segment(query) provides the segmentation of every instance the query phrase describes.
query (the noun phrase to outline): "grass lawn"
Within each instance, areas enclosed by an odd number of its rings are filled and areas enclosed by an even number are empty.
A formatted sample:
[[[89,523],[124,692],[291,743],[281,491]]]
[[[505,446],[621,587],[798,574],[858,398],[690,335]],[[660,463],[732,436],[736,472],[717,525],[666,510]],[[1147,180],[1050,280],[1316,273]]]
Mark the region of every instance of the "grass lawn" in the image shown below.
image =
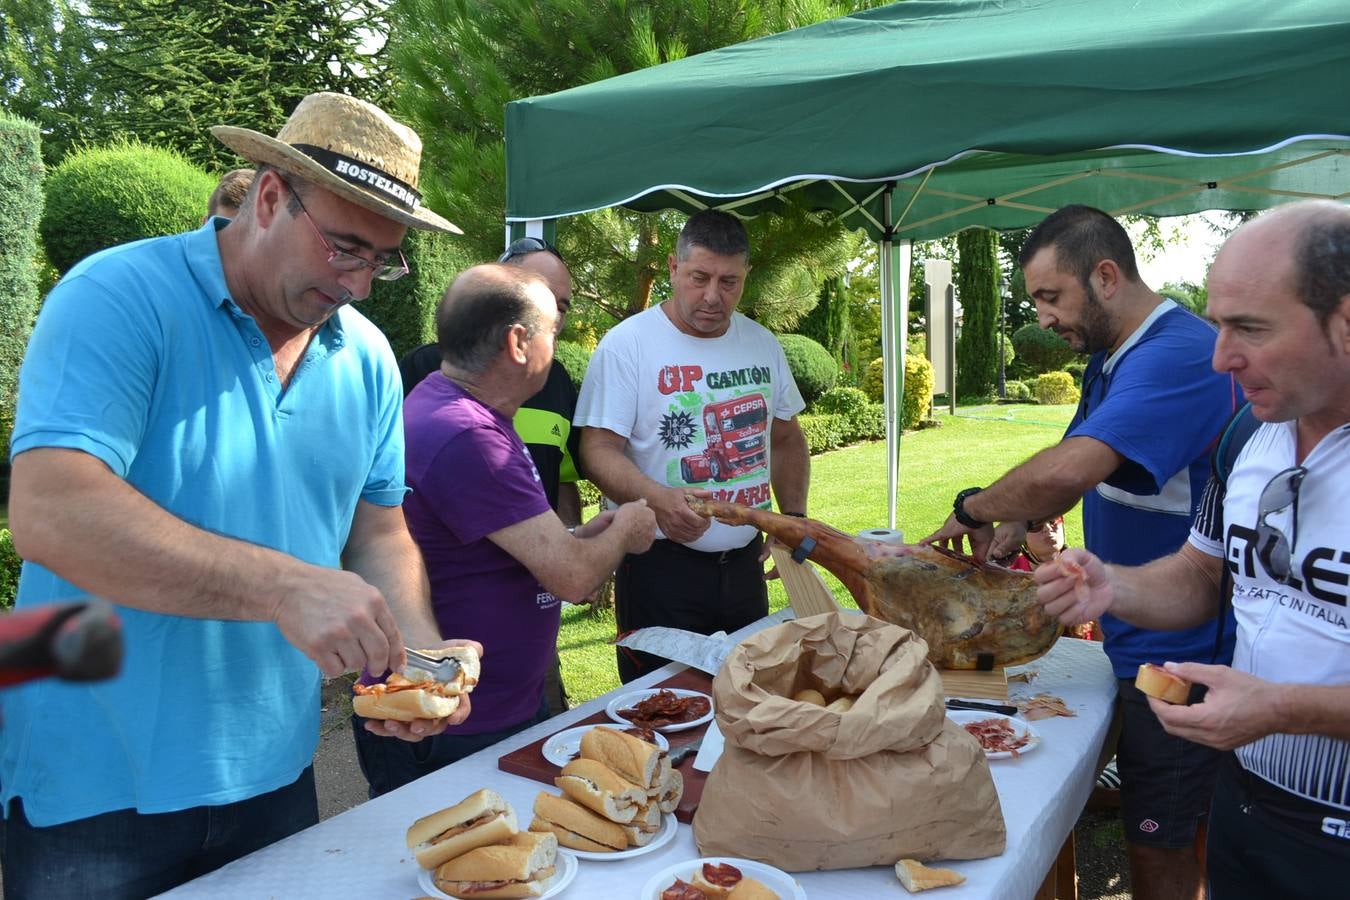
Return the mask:
[[[1074,406],[990,406],[959,407],[955,418],[943,411],[934,413],[941,426],[902,435],[896,524],[912,542],[939,528],[950,512],[952,497],[963,487],[988,484],[1016,464],[1059,440],[1074,411]],[[871,442],[812,457],[810,508],[811,516],[850,533],[887,525],[885,442]],[[573,702],[583,702],[618,686],[612,640],[616,632],[612,612],[593,612],[583,606],[565,609],[559,641],[564,681]],[[1081,519],[1077,509],[1066,518],[1066,533],[1069,545],[1082,545]],[[836,596],[844,605],[854,606],[850,595],[836,579],[821,570]],[[788,603],[779,583],[770,582],[770,610],[778,610]]]

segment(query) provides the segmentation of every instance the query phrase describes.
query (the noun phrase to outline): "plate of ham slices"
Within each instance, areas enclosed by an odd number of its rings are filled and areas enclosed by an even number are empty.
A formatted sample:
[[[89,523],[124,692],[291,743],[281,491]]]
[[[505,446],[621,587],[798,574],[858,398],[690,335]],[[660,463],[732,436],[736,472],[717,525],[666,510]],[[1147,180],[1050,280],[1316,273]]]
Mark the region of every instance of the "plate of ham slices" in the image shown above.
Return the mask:
[[[1021,718],[982,711],[964,710],[949,710],[946,717],[960,725],[980,743],[988,759],[1003,759],[1014,758],[1034,750],[1041,743],[1041,738],[1031,724]]]

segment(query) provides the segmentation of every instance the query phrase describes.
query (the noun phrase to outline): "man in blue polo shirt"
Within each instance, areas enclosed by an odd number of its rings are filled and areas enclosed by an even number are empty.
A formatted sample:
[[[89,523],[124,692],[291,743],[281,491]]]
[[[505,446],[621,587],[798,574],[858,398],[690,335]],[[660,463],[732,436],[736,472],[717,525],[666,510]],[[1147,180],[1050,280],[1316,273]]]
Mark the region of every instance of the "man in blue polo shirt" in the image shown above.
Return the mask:
[[[403,646],[444,646],[429,607],[424,568],[403,521],[404,469],[399,375],[388,342],[347,304],[367,296],[373,278],[394,278],[408,271],[399,249],[407,227],[458,230],[417,203],[419,138],[372,105],[334,93],[304,98],[276,139],[247,129],[217,127],[216,137],[261,167],[236,219],[213,219],[197,231],[113,248],[78,263],[48,296],[21,371],[9,510],[16,547],[25,560],[18,593],[19,608],[96,594],[119,604],[127,657],[120,676],[91,686],[41,682],[0,695],[0,798],[7,818],[3,845],[5,890],[10,898],[141,897],[158,893],[318,821],[313,775],[321,676],[366,668],[378,672],[404,664]],[[464,706],[452,719],[370,724],[376,732],[417,740],[467,716]]]
[[[960,491],[946,525],[924,541],[969,542],[977,558],[1010,556],[1021,545],[1029,523],[1067,512],[1082,498],[1086,546],[1107,561],[1135,565],[1165,556],[1186,540],[1209,473],[1208,449],[1237,405],[1237,390],[1229,376],[1216,374],[1210,366],[1217,331],[1208,323],[1151,290],[1140,279],[1128,234],[1109,214],[1084,206],[1069,206],[1049,216],[1029,234],[1019,258],[1041,324],[1065,337],[1075,351],[1093,354],[1084,375],[1081,404],[1061,442],[1026,461],[989,486]],[[1220,641],[1213,624],[1172,632],[1141,630],[1108,615],[1102,621],[1106,651],[1120,684],[1122,727],[1116,755],[1121,781],[1121,806],[1131,865],[1131,889],[1138,900],[1203,897],[1204,878],[1193,847],[1213,789],[1218,752],[1167,734],[1132,681],[1140,663],[1179,660],[1227,663],[1232,656],[1235,628],[1230,615]]]

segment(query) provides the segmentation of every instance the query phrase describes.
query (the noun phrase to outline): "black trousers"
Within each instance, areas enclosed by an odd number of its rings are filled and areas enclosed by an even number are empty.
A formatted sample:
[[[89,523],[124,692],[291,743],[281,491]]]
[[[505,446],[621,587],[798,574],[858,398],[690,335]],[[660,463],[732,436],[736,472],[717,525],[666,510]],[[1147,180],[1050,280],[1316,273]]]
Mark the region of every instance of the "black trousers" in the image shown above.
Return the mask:
[[[645,554],[626,556],[616,571],[615,608],[619,634],[649,626],[668,626],[710,635],[720,630],[730,633],[768,614],[768,603],[763,564],[758,559],[764,542],[759,535],[743,548],[717,553],[697,551],[667,540],[657,540]],[[620,680],[625,684],[670,661],[650,654],[621,647],[616,649]]]
[[[1207,872],[1211,900],[1326,900],[1333,897],[1345,897],[1350,890],[1350,839],[1330,834],[1341,829],[1335,826],[1350,817],[1337,810],[1293,796],[1244,771],[1230,753],[1220,764],[1207,837]]]

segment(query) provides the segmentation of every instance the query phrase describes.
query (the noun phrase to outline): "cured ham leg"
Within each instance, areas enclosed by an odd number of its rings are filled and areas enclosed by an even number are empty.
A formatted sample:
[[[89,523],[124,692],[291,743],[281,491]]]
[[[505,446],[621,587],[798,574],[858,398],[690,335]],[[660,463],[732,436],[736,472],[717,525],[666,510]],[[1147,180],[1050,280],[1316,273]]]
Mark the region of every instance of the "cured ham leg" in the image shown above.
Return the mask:
[[[1046,615],[1037,601],[1034,582],[1028,574],[976,562],[972,558],[927,545],[889,545],[857,538],[818,521],[688,496],[689,506],[697,513],[730,525],[753,525],[794,550],[810,537],[816,543],[807,557],[833,574],[846,586],[863,612],[914,631],[928,643],[928,659],[942,669],[975,669],[991,664],[1002,667],[1028,662],[1046,653],[1064,629],[1057,620]]]

